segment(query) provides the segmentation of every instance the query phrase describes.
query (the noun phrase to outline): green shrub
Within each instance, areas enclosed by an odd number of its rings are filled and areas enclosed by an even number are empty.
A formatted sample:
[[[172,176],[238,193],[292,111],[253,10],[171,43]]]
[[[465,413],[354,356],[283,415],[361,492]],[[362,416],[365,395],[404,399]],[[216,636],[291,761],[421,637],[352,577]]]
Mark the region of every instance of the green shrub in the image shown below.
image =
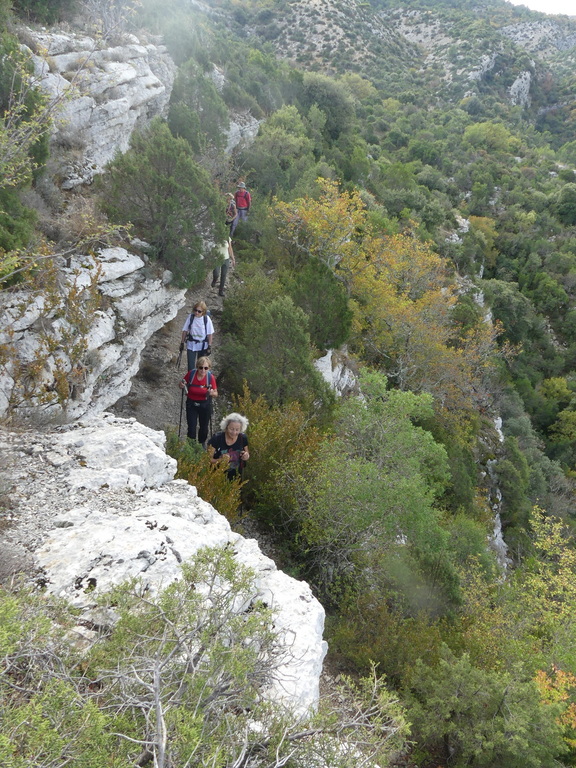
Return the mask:
[[[29,183],[48,158],[48,135],[51,124],[51,114],[47,97],[40,89],[34,86],[32,61],[21,48],[18,39],[4,31],[0,36],[0,114],[3,119],[0,123],[0,188],[21,187]]]
[[[320,260],[312,257],[297,274],[287,274],[284,279],[285,288],[295,304],[305,312],[308,318],[311,341],[320,350],[339,347],[347,340],[351,327],[352,313],[348,306],[348,300],[343,283],[339,282],[330,268]]]
[[[124,768],[135,765],[177,766],[194,765],[248,765],[258,768],[316,764],[319,754],[332,768],[355,768],[360,753],[370,762],[387,765],[393,754],[403,750],[408,729],[401,706],[375,674],[355,683],[344,679],[333,694],[355,708],[353,727],[335,705],[325,700],[317,713],[297,714],[262,697],[262,693],[277,676],[279,667],[289,661],[291,652],[280,628],[276,627],[274,610],[263,603],[255,572],[235,560],[232,547],[199,550],[191,562],[183,564],[179,579],[153,599],[138,581],[120,586],[99,599],[107,615],[114,616],[113,624],[95,634],[92,644],[79,655],[72,647],[74,620],[69,610],[43,595],[23,593],[19,599],[6,589],[0,590],[0,651],[4,673],[0,678],[0,763],[6,768],[64,766]]]
[[[180,68],[172,90],[170,110],[168,121],[174,135],[186,138],[197,153],[207,144],[222,149],[224,144],[224,131],[228,127],[229,121],[225,103],[210,79],[204,76],[199,65],[191,59]]]
[[[493,768],[499,766],[510,768],[554,768],[558,765],[557,757],[566,751],[560,725],[555,721],[560,708],[543,703],[534,682],[515,678],[513,673],[485,671],[473,666],[466,654],[458,658],[445,647],[439,664],[431,667],[419,661],[414,668],[410,689],[407,693],[409,713],[413,728],[412,733],[417,745],[416,758],[426,756],[441,764],[449,764],[455,767]]]
[[[333,403],[333,395],[313,364],[310,337],[307,328],[308,321],[304,312],[294,304],[289,296],[279,296],[264,302],[263,297],[254,296],[257,304],[244,303],[243,298],[244,291],[238,291],[225,305],[225,315],[229,306],[234,306],[235,321],[227,323],[228,330],[233,325],[236,335],[225,340],[222,349],[227,378],[234,392],[240,392],[244,380],[250,381],[252,393],[264,395],[271,404],[282,405],[294,400],[309,403],[316,400],[325,405]]]
[[[13,0],[13,7],[15,12],[25,20],[45,24],[52,24],[70,18],[73,14],[78,4],[77,0]]]
[[[27,245],[32,237],[36,220],[36,213],[22,204],[16,191],[8,189],[0,189],[0,253],[18,249]]]
[[[157,119],[144,131],[133,136],[129,150],[112,161],[98,182],[102,209],[115,223],[131,222],[139,235],[155,247],[158,260],[173,272],[176,283],[180,285],[193,285],[204,277],[211,264],[204,244],[211,239],[217,242],[224,239],[225,228],[222,213],[222,202],[207,173],[194,159],[192,149],[186,140],[172,136],[167,125]]]

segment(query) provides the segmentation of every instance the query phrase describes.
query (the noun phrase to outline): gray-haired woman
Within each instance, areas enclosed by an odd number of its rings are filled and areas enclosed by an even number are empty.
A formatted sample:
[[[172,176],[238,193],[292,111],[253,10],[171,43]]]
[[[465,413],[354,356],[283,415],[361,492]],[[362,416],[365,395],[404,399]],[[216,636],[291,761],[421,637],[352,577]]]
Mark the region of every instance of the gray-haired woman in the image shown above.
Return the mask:
[[[249,457],[248,442],[245,432],[248,426],[248,420],[239,413],[230,413],[221,421],[220,426],[221,431],[213,435],[208,442],[208,450],[211,454],[211,462],[216,465],[224,456],[227,461],[227,473],[228,479],[232,479],[237,475],[241,475],[245,464]]]

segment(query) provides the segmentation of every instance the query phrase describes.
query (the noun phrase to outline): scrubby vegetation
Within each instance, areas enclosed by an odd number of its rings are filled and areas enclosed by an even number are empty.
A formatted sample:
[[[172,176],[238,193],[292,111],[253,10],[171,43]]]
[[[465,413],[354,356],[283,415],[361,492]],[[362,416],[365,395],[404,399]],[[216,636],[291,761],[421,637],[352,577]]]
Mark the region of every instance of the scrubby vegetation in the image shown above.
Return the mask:
[[[576,719],[574,481],[576,470],[576,182],[574,129],[574,48],[560,54],[518,42],[520,26],[543,17],[496,0],[466,3],[410,1],[410,17],[394,2],[306,4],[274,0],[212,1],[206,15],[177,0],[158,5],[144,0],[132,24],[162,35],[180,68],[167,120],[132,138],[132,148],[102,175],[97,193],[101,208],[118,226],[129,222],[155,246],[157,261],[191,284],[210,266],[199,258],[207,235],[223,240],[222,192],[241,175],[254,194],[250,220],[237,226],[237,278],[224,303],[222,365],[236,407],[250,419],[251,457],[242,494],[246,509],[274,538],[286,570],[309,581],[326,607],[332,662],[357,675],[366,675],[374,662],[400,696],[411,726],[413,764],[465,766],[572,765],[576,760]],[[19,153],[20,175],[10,182],[0,139],[1,275],[14,281],[25,248],[35,241],[34,217],[18,193],[32,182],[44,158],[33,141]],[[205,461],[175,446],[182,472],[234,520],[240,488],[225,485]],[[315,358],[344,343],[358,375],[358,396],[336,399],[312,366]],[[263,121],[254,143],[225,156],[225,129],[238,110]],[[502,493],[501,517],[509,562],[505,569],[490,546],[495,485]],[[513,98],[510,90],[522,74],[530,81],[530,100]],[[43,113],[40,99],[16,115],[20,124]],[[556,21],[559,40],[574,37],[574,21]],[[184,715],[173,721],[175,744],[191,725]],[[407,38],[426,41],[430,57]],[[14,38],[5,37],[4,50],[14,50]],[[503,441],[493,425],[502,417]]]

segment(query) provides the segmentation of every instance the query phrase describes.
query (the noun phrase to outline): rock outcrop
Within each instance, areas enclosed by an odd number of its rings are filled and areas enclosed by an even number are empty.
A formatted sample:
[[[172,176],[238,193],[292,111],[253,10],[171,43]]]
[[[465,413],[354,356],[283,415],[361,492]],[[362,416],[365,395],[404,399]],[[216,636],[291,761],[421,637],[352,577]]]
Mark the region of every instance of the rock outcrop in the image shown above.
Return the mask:
[[[315,361],[315,366],[325,380],[336,393],[339,396],[347,395],[358,392],[358,380],[355,374],[349,366],[349,361],[346,355],[346,351],[328,350],[326,354]]]
[[[194,557],[201,547],[231,547],[238,561],[256,572],[257,597],[277,612],[274,626],[286,650],[282,666],[277,670],[275,682],[267,694],[300,714],[317,704],[319,693],[319,678],[327,644],[322,639],[324,611],[306,583],[298,582],[277,569],[273,561],[263,555],[256,542],[233,532],[225,518],[197,495],[196,489],[182,480],[173,480],[176,462],[164,453],[164,435],[130,420],[120,419],[108,413],[49,433],[34,432],[16,433],[0,432],[0,458],[5,467],[4,482],[10,489],[10,525],[0,533],[0,558],[6,567],[5,553],[25,549],[41,571],[43,584],[50,592],[68,599],[80,610],[80,622],[98,626],[102,619],[95,600],[104,591],[131,578],[137,578],[150,597],[181,576],[181,563]]]
[[[248,111],[242,112],[237,112],[232,114],[229,126],[226,132],[226,152],[231,153],[235,148],[248,146],[253,143],[258,133],[260,125],[262,121],[255,118]]]
[[[91,181],[117,153],[127,151],[133,130],[144,127],[153,117],[166,113],[177,68],[163,45],[143,44],[134,36],[126,36],[124,44],[107,47],[90,37],[71,34],[45,32],[39,33],[28,30],[28,40],[34,48],[33,61],[40,85],[50,96],[62,99],[51,141],[51,174],[59,178],[62,188],[68,190]]]
[[[185,302],[185,290],[171,287],[171,272],[154,273],[144,257],[115,246],[101,250],[96,256],[75,256],[60,268],[61,291],[57,301],[52,297],[50,306],[45,296],[21,293],[0,295],[0,344],[8,345],[13,351],[13,358],[4,364],[0,377],[0,418],[12,407],[20,414],[36,420],[41,416],[59,416],[71,421],[84,415],[102,412],[130,391],[131,381],[138,371],[142,352],[149,338],[173,318]],[[62,316],[65,305],[70,303],[70,293],[91,289],[100,306],[94,313],[84,312],[85,331],[81,332]],[[67,378],[71,389],[69,398],[62,404],[55,394],[56,380],[60,374]],[[39,367],[35,374],[34,395],[26,395],[26,381],[21,372]],[[69,338],[76,344],[85,339],[86,349],[81,358],[74,358]],[[80,293],[79,310],[83,299]]]

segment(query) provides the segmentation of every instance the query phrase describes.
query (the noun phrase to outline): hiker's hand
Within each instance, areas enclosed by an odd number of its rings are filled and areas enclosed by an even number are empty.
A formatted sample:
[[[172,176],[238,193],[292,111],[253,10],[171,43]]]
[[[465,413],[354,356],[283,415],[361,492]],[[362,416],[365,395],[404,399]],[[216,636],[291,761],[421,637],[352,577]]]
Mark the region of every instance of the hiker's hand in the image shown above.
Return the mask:
[[[201,352],[207,356],[209,356],[211,353],[211,346],[209,345],[205,348],[206,349]]]
[[[250,457],[249,452],[247,448],[244,448],[240,453],[240,457],[243,461],[247,461],[249,458]]]
[[[182,352],[183,352],[184,348],[184,342],[181,342],[179,347],[179,351]]]
[[[218,395],[218,391],[215,389],[210,388],[209,391],[209,395],[212,397],[214,397]]]

